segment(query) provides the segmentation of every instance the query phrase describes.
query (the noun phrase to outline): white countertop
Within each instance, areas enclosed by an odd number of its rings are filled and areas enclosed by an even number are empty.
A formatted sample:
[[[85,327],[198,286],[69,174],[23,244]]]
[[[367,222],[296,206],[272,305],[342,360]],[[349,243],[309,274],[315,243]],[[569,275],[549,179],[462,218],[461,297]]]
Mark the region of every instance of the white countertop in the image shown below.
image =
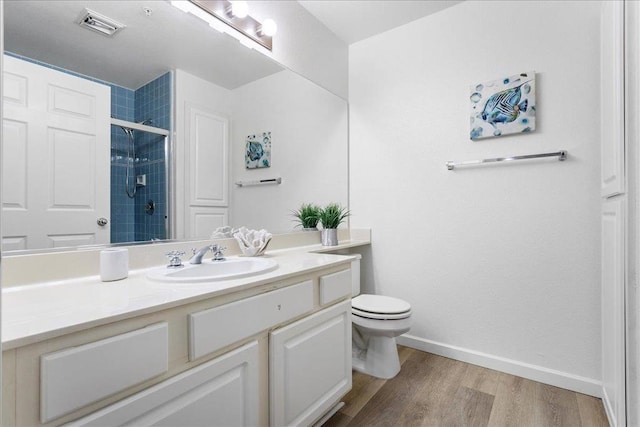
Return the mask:
[[[357,256],[333,255],[313,252],[333,251],[370,243],[351,241],[332,248],[324,248],[320,245],[315,245],[283,250],[267,251],[265,256],[278,261],[278,268],[270,272],[250,277],[200,284],[175,284],[156,282],[146,278],[147,269],[130,271],[128,279],[103,283],[98,275],[68,280],[10,287],[2,290],[2,349],[6,350],[19,347],[66,334],[213,297],[240,291],[301,274],[307,273],[349,262]]]

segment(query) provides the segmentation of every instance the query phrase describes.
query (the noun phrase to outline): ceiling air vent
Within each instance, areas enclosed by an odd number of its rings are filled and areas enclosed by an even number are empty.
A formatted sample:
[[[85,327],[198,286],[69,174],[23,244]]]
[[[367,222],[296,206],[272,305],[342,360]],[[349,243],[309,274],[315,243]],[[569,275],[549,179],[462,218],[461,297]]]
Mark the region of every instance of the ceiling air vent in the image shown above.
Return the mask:
[[[81,15],[80,19],[78,20],[78,24],[83,27],[91,30],[106,36],[111,37],[121,29],[125,28],[125,25],[114,20],[89,9],[85,9]]]

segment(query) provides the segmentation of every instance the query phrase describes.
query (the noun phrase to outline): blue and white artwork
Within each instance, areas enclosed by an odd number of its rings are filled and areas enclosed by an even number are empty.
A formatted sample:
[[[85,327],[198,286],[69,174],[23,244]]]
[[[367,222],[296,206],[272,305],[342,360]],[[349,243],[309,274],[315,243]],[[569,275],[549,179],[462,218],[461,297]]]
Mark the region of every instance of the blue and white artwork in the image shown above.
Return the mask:
[[[470,139],[475,140],[491,137],[498,137],[510,134],[531,132],[535,130],[536,114],[535,85],[535,72],[527,72],[495,80],[470,86]]]
[[[260,134],[247,135],[246,146],[245,163],[247,169],[266,168],[271,166],[271,132],[264,132]]]

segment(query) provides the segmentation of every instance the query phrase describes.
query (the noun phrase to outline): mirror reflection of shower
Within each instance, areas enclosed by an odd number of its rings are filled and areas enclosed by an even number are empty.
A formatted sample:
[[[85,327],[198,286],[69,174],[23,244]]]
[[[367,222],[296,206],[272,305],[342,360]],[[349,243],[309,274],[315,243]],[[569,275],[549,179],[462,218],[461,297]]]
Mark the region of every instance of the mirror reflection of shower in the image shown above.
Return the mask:
[[[138,121],[123,120],[112,117],[111,148],[111,243],[120,243],[138,241],[162,240],[170,237],[169,198],[169,137],[170,131],[166,129],[168,120],[159,120],[160,127],[156,127],[156,117]]]
[[[134,172],[134,166],[135,150],[134,143],[133,130],[125,127],[120,127],[124,131],[128,138],[127,150],[127,154],[126,161],[127,161],[125,181],[125,192],[129,198],[134,198],[136,193],[136,186],[134,181],[133,188],[130,183],[131,181],[130,177]]]
[[[135,174],[134,164],[136,159],[135,152],[134,130],[124,126],[120,126],[127,136],[128,137],[127,152],[127,164],[125,176],[125,192],[129,198],[134,198],[137,191],[137,181]],[[150,118],[136,123],[144,125],[151,125],[154,121]]]

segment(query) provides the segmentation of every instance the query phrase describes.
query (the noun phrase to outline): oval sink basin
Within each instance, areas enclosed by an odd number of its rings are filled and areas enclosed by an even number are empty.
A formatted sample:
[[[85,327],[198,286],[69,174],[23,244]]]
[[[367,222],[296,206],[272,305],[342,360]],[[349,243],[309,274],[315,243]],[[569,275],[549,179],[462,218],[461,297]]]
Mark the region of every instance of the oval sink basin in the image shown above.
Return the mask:
[[[186,282],[190,283],[216,281],[240,278],[265,273],[274,270],[278,267],[278,263],[274,259],[260,258],[232,258],[222,261],[203,261],[202,264],[194,265],[186,263],[183,267],[172,268],[164,267],[155,269],[146,274],[149,279],[166,282]]]

